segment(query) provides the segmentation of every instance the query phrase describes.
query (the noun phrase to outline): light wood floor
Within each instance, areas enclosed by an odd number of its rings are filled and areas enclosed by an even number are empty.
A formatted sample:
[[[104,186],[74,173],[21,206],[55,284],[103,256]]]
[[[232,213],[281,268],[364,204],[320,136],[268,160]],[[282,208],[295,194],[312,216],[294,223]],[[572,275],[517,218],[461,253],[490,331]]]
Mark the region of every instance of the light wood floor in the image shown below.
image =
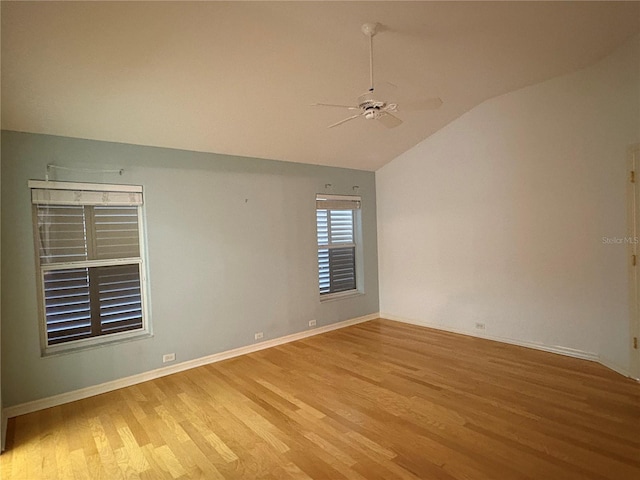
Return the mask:
[[[597,364],[523,348],[382,320],[376,320],[36,413],[10,420],[7,452],[0,457],[1,479],[272,479],[383,480],[400,479],[537,480],[640,479],[640,385]]]

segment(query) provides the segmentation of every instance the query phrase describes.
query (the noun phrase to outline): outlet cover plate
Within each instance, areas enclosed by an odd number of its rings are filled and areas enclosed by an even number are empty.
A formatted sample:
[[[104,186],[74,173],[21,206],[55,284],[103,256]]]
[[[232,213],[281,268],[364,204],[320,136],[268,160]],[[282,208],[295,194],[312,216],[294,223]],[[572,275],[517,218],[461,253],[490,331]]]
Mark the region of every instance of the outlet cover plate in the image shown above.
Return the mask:
[[[166,354],[162,356],[163,363],[167,363],[170,362],[175,361],[175,353],[169,353],[171,354]]]

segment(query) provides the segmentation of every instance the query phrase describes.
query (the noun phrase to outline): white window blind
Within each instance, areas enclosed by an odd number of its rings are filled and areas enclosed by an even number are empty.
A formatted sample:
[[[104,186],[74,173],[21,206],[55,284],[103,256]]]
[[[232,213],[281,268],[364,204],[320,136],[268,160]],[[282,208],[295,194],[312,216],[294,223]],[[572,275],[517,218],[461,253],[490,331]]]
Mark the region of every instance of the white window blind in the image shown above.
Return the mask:
[[[57,270],[44,273],[44,288],[46,315],[46,332],[49,345],[91,337],[91,308],[88,273],[88,268]]]
[[[34,204],[34,227],[42,285],[43,324],[45,348],[64,343],[95,338],[117,333],[141,331],[147,329],[144,315],[143,260],[141,245],[142,224],[141,219],[142,192],[119,191],[90,190],[105,186],[80,184],[88,189],[78,190],[78,184],[57,184],[55,189],[32,188],[32,200]]]
[[[95,236],[96,258],[102,259],[138,257],[140,254],[138,216],[138,207],[113,207],[95,206],[93,209],[93,220],[95,231]]]
[[[360,208],[360,197],[355,197],[318,195],[316,199],[316,216],[317,228],[319,289],[321,295],[325,295],[348,291],[356,289],[356,254],[355,211]]]

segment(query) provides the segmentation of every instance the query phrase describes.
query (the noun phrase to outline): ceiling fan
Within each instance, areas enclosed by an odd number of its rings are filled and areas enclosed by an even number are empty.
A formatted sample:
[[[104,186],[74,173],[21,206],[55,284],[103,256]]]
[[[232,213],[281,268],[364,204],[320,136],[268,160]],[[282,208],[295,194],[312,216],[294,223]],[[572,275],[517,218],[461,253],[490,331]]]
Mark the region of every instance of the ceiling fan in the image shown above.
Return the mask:
[[[369,37],[370,83],[370,87],[367,92],[359,96],[355,106],[320,103],[313,104],[312,106],[340,108],[359,112],[355,114],[331,125],[327,128],[332,128],[338,126],[356,118],[363,117],[368,120],[377,120],[383,125],[388,128],[393,128],[398,126],[403,123],[401,119],[394,115],[398,110],[398,104],[387,101],[380,97],[374,86],[373,65],[373,38],[376,34],[378,29],[378,23],[364,23],[361,28],[363,34]],[[411,110],[430,110],[438,108],[443,104],[441,98],[432,98],[421,102],[412,106]],[[396,86],[386,82],[385,84],[389,90],[394,90]]]

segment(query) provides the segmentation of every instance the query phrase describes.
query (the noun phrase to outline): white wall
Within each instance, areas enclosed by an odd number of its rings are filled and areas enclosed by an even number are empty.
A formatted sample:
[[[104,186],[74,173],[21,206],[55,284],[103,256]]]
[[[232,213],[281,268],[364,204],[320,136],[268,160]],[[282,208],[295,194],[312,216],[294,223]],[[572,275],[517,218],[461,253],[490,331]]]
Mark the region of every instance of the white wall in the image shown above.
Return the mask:
[[[1,387],[2,383],[1,378],[1,361],[2,357],[1,338],[1,307],[0,310],[0,453],[4,450],[5,446],[6,436],[7,420],[4,415],[2,399]],[[1,159],[1,152],[0,155],[0,173],[2,164]],[[0,223],[0,240],[1,238],[1,221]],[[1,172],[0,174],[0,186],[1,184]],[[0,273],[1,271],[1,260],[0,262]],[[0,292],[2,292],[1,285],[0,287]],[[1,192],[0,197],[1,199]]]
[[[1,374],[2,369],[1,366],[2,353],[1,344],[1,317],[0,319],[0,453],[4,450],[6,437],[6,429],[7,425],[3,409],[3,406],[1,388],[2,383]],[[0,147],[0,173],[2,164],[1,159],[1,144]],[[0,240],[1,238],[1,220],[0,222]],[[0,285],[0,298],[2,290]],[[0,92],[1,90],[1,80],[0,82]],[[1,260],[0,262],[0,272],[1,270]],[[1,307],[0,309],[0,318],[1,316]],[[0,179],[0,186],[1,184],[1,177]],[[0,206],[0,213],[1,211],[1,204]],[[1,191],[0,193],[0,199],[1,197]],[[1,79],[1,73],[0,76]],[[0,302],[1,305],[1,299]]]
[[[603,360],[622,371],[629,370],[629,307],[626,245],[603,244],[602,237],[625,237],[627,233],[625,188],[627,147],[640,140],[640,35],[590,68],[489,100],[474,109],[376,172],[378,211],[380,306],[382,314],[474,334],[476,322],[486,323],[486,335],[522,342],[571,349],[602,356]]]

